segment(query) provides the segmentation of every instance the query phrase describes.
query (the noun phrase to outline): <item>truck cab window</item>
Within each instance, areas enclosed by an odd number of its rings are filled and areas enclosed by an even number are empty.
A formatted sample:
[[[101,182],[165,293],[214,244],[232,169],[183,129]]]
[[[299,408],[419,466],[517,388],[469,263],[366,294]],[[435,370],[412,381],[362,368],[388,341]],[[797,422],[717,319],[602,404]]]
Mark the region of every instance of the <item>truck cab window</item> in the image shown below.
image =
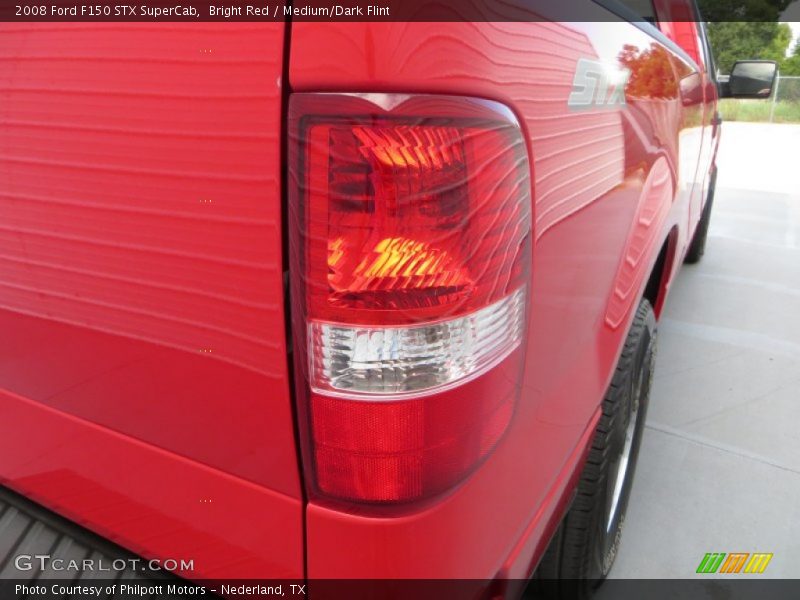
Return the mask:
[[[619,0],[619,2],[634,13],[643,20],[652,23],[656,23],[656,14],[652,0]]]

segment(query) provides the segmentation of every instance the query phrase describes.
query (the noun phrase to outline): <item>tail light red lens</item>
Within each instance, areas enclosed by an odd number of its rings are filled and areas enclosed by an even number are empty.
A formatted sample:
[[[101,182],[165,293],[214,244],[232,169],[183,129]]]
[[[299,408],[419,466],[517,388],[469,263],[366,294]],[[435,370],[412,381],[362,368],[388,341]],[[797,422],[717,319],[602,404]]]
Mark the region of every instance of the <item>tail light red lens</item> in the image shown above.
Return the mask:
[[[492,450],[509,424],[520,381],[530,259],[530,179],[526,146],[514,114],[498,103],[475,99],[433,96],[297,94],[290,99],[290,184],[292,304],[300,405],[313,491],[348,501],[379,503],[414,501],[445,490],[469,474]]]

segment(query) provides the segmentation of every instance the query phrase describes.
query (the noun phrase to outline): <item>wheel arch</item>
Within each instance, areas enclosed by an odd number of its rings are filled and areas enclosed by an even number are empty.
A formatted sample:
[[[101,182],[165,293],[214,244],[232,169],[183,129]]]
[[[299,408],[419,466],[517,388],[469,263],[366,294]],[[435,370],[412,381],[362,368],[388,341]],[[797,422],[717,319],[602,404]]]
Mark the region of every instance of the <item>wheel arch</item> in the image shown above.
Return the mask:
[[[678,226],[676,225],[670,230],[662,244],[645,286],[642,297],[648,300],[653,308],[657,319],[660,318],[674,270],[678,243]]]

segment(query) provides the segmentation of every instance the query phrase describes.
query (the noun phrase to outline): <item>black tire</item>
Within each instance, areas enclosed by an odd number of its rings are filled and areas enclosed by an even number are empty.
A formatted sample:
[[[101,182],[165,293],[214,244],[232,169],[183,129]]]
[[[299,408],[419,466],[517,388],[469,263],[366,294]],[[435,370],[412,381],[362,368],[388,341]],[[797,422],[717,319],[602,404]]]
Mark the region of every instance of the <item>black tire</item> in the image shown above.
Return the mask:
[[[700,219],[688,250],[683,261],[688,264],[695,264],[699,262],[703,256],[705,251],[715,191],[715,187],[717,171],[715,167],[711,175],[707,199]]]
[[[652,307],[647,300],[642,300],[627,338],[613,378],[602,404],[602,413],[585,466],[582,472],[573,503],[545,553],[526,596],[534,598],[588,598],[607,575],[616,556],[622,531],[646,415],[656,349],[656,321]],[[620,469],[621,460],[627,454],[627,469]]]

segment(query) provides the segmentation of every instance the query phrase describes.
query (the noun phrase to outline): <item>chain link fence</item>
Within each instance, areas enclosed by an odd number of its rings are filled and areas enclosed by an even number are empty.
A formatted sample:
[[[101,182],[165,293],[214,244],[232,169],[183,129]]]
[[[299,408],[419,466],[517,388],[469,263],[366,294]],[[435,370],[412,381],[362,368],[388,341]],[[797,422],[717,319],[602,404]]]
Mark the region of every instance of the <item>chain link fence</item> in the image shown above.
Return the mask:
[[[771,98],[767,100],[724,99],[720,101],[720,111],[724,120],[733,121],[748,121],[778,123],[800,123],[800,76],[783,76],[778,74]]]

